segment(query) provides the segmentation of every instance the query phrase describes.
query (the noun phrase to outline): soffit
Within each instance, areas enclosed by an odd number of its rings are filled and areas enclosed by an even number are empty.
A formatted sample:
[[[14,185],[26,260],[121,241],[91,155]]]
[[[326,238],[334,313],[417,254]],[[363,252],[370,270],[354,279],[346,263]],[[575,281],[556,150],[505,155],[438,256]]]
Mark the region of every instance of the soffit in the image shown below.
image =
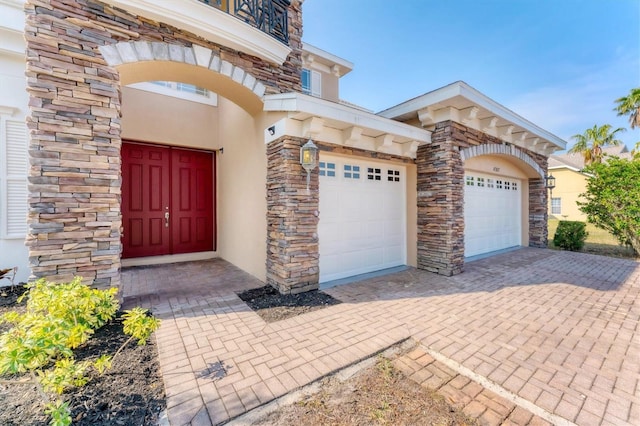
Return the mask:
[[[460,81],[428,93],[378,113],[378,115],[400,121],[418,121],[424,128],[433,129],[436,123],[449,120],[455,121],[498,138],[504,141],[546,156],[555,151],[565,149],[567,142],[543,129],[489,98],[465,83]]]
[[[426,130],[345,105],[298,93],[264,95],[264,112],[284,112],[287,116],[271,126],[272,132],[265,132],[266,143],[285,135],[316,139],[335,144],[414,158],[419,144],[429,143],[431,132]]]
[[[338,77],[342,77],[354,69],[354,64],[342,58],[332,54],[305,42],[302,44],[303,54],[302,56],[305,66],[310,67],[317,63],[323,65],[333,74]]]

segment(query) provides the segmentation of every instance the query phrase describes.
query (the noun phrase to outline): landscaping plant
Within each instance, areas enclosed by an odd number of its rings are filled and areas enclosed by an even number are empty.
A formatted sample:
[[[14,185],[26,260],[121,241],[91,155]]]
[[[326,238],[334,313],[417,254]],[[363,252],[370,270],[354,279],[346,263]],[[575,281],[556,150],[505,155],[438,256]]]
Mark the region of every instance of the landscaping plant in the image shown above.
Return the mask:
[[[87,341],[95,331],[114,318],[119,308],[119,304],[116,298],[117,289],[97,290],[81,283],[81,278],[77,277],[69,283],[55,284],[42,279],[27,285],[28,291],[21,298],[27,297],[26,312],[20,313],[13,311],[0,317],[0,321],[10,324],[12,328],[0,335],[0,375],[12,377],[2,383],[34,383],[45,404],[45,411],[51,418],[50,425],[61,426],[71,424],[70,408],[61,395],[67,389],[82,386],[89,381],[88,372],[93,369],[100,375],[108,370],[122,349],[133,340],[137,340],[139,345],[144,345],[153,331],[159,327],[159,320],[149,315],[146,310],[137,307],[123,313],[124,333],[131,337],[112,355],[106,353],[94,361],[75,362],[73,351]]]
[[[584,222],[574,221],[560,221],[556,230],[553,240],[554,245],[565,250],[578,251],[583,248],[588,234],[586,230],[586,225]]]
[[[584,170],[591,176],[587,180],[586,192],[580,195],[586,202],[578,202],[581,211],[586,214],[589,222],[607,231],[617,238],[620,244],[631,246],[637,256],[640,252],[640,157],[632,160],[613,157],[608,157],[606,162],[593,164]]]

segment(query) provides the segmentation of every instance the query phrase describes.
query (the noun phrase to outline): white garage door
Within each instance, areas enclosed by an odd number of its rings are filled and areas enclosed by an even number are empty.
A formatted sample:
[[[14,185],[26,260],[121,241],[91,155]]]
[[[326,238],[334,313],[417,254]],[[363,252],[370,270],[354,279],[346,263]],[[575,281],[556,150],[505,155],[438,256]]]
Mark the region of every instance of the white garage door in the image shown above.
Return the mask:
[[[406,217],[405,170],[403,166],[321,155],[319,165],[320,205],[320,218],[318,227],[320,263],[320,283],[387,268],[406,264]]]
[[[521,245],[522,221],[521,217],[522,199],[522,182],[516,179],[477,173],[467,171],[465,175],[464,213],[465,225],[465,256],[468,257]]]

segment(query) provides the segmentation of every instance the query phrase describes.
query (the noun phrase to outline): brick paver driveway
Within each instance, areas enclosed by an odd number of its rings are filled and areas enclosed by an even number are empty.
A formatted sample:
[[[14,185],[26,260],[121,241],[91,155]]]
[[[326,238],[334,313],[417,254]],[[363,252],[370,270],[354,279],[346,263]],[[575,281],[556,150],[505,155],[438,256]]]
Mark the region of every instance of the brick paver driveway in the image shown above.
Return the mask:
[[[165,321],[157,334],[160,359],[167,391],[168,415],[172,425],[205,425],[223,422],[402,340],[412,337],[439,358],[490,382],[560,423],[586,425],[640,425],[640,264],[633,261],[566,252],[527,248],[469,263],[463,274],[448,278],[413,269],[326,290],[344,303],[283,321],[266,324],[237,297],[235,292],[263,284],[221,260],[123,270],[124,293],[127,304],[140,303],[148,306]]]

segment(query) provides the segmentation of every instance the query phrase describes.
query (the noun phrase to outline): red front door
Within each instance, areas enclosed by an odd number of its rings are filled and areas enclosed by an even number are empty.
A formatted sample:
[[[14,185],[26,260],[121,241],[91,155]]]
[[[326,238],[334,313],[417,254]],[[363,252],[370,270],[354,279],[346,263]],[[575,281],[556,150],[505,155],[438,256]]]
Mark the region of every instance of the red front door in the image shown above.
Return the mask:
[[[213,245],[214,224],[213,217],[213,153],[180,149],[172,149],[171,161],[172,179],[172,210],[171,214],[173,253],[185,253],[214,250]]]
[[[215,250],[214,203],[214,172],[214,153],[176,148],[125,142],[122,147],[122,173],[123,257],[127,258],[207,251]]]

